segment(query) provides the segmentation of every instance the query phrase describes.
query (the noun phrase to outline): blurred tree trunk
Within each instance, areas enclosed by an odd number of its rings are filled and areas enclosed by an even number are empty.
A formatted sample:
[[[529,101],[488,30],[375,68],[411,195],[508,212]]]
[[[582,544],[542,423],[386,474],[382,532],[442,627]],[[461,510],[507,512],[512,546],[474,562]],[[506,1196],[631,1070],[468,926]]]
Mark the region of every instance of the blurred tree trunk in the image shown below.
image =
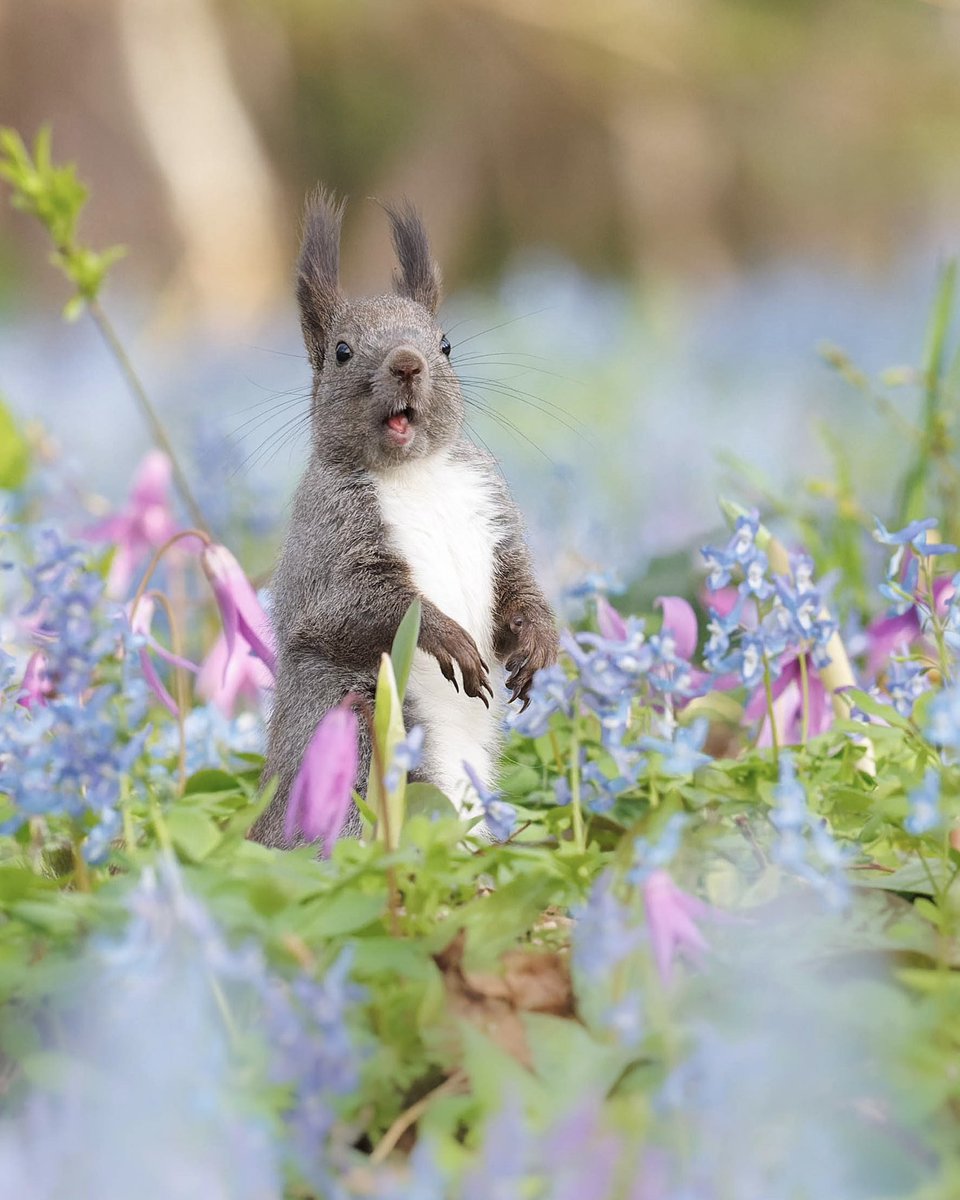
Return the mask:
[[[286,240],[277,234],[281,207],[270,164],[232,78],[222,39],[208,0],[117,0],[117,14],[130,95],[151,156],[157,167],[182,246],[168,300],[212,322],[257,316],[274,300],[287,266],[283,249]]]

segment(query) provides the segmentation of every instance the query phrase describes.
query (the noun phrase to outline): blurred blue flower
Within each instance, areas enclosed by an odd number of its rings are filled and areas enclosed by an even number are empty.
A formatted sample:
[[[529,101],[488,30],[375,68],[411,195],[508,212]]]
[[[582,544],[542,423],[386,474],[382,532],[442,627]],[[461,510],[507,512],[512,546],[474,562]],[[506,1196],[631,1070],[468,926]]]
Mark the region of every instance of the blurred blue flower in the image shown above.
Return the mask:
[[[517,822],[517,815],[514,807],[502,799],[501,794],[486,787],[472,766],[464,761],[462,766],[479,798],[484,814],[484,821],[488,830],[496,841],[506,841],[514,832]]]
[[[585,904],[572,909],[571,914],[575,921],[572,938],[572,959],[574,971],[587,981],[607,976],[644,941],[644,927],[634,920],[633,913],[615,896],[613,875],[606,871],[596,881]]]
[[[425,733],[422,725],[414,725],[405,738],[395,746],[391,763],[386,773],[384,782],[388,791],[393,791],[399,786],[401,774],[405,775],[419,766],[422,759]]]
[[[960,754],[960,684],[955,683],[941,690],[930,703],[927,713],[926,735],[932,743],[943,751],[945,759],[953,762]]]
[[[817,890],[830,907],[841,908],[848,902],[850,893],[844,870],[855,856],[851,849],[838,843],[832,836],[824,820],[810,812],[805,791],[798,779],[792,754],[782,753],[780,759],[779,781],[774,788],[774,805],[769,818],[779,833],[773,849],[773,859],[781,866],[802,878]],[[811,850],[815,860],[811,861]]]
[[[704,718],[698,718],[686,726],[677,727],[671,739],[646,735],[638,743],[641,750],[656,752],[662,756],[660,767],[662,773],[669,776],[681,776],[690,775],[696,770],[712,761],[709,755],[702,753],[701,749],[705,742],[709,727],[708,721]]]
[[[887,669],[885,686],[894,708],[901,716],[909,717],[912,713],[915,702],[927,688],[927,666],[921,662],[903,658],[892,658]]]
[[[942,827],[943,817],[940,804],[940,774],[933,768],[927,768],[922,784],[908,793],[909,813],[904,822],[904,827],[912,834],[918,836]]]
[[[634,842],[633,860],[634,864],[628,875],[631,882],[637,884],[642,883],[655,871],[670,865],[680,848],[683,830],[688,826],[690,818],[684,813],[678,812],[671,815],[661,831],[658,840],[651,843],[647,838],[639,837]]]

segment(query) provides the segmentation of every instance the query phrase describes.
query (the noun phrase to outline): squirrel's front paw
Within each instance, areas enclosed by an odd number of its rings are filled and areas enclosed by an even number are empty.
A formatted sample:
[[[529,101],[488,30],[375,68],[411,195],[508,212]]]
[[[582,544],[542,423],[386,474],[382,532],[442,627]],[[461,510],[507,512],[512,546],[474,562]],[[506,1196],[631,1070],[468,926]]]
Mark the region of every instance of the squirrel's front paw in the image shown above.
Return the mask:
[[[437,660],[443,675],[459,690],[453,663],[459,666],[466,695],[481,699],[489,709],[489,701],[484,691],[493,697],[493,690],[488,677],[489,668],[482,658],[478,647],[472,636],[455,621],[449,618],[436,644],[430,649]]]
[[[558,651],[558,640],[556,630],[552,620],[534,619],[518,614],[508,619],[509,630],[515,641],[505,665],[508,676],[506,686],[511,689],[510,704],[518,699],[523,701],[521,711],[525,711],[530,702],[529,694],[533,679],[537,671],[556,662]]]

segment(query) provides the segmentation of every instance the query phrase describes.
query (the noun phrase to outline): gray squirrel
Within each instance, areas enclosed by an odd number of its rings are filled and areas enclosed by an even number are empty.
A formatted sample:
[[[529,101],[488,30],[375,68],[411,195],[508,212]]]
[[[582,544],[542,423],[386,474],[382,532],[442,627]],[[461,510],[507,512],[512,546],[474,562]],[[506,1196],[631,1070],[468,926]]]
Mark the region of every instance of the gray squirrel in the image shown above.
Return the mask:
[[[295,495],[288,534],[272,587],[272,610],[278,657],[264,781],[277,778],[277,792],[248,835],[267,846],[285,846],[284,821],[288,795],[308,743],[323,715],[352,691],[373,697],[381,654],[389,650],[401,619],[416,595],[422,602],[421,628],[404,704],[405,725],[424,728],[423,760],[414,777],[438,785],[465,815],[477,813],[477,798],[461,765],[467,761],[487,788],[494,788],[506,705],[517,700],[527,706],[533,675],[557,658],[556,622],[533,573],[518,511],[494,459],[464,437],[464,400],[451,359],[451,344],[436,320],[441,284],[422,223],[411,205],[386,206],[399,266],[394,278],[395,294],[348,301],[339,287],[339,242],[344,203],[319,189],[308,203],[297,270],[297,292],[304,340],[313,372],[310,461]],[[369,739],[362,720],[358,789],[365,786],[370,760]],[[359,814],[355,808],[343,833],[359,832]]]

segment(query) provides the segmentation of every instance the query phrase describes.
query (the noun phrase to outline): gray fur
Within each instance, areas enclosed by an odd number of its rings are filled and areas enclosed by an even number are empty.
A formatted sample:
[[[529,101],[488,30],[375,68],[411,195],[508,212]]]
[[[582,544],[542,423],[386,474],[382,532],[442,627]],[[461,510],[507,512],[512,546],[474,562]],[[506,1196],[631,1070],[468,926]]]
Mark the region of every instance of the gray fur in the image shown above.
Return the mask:
[[[298,293],[305,338],[313,367],[311,459],[295,495],[288,535],[274,579],[272,613],[277,638],[278,662],[264,781],[277,777],[277,792],[249,836],[269,846],[285,846],[284,821],[288,795],[306,746],[323,715],[350,691],[373,697],[380,655],[389,650],[399,622],[416,595],[407,564],[388,546],[374,485],[377,475],[402,460],[448,450],[456,459],[480,465],[497,491],[503,535],[496,552],[494,648],[506,666],[514,699],[525,702],[534,672],[556,658],[557,638],[553,616],[533,575],[519,514],[494,460],[463,437],[463,398],[451,362],[440,350],[442,332],[431,313],[438,299],[439,277],[432,267],[423,227],[410,208],[391,214],[405,293],[347,302],[337,284],[339,223],[342,209],[321,192],[310,202],[298,272]],[[465,693],[486,704],[487,672],[472,636],[424,596],[419,647],[437,659],[438,669],[452,682],[454,662],[460,669]],[[416,435],[411,445],[401,448],[386,434],[385,419],[401,410],[410,412]],[[369,736],[363,730],[358,786],[363,791],[370,763]],[[423,368],[403,379],[389,369],[397,354]],[[338,363],[334,350],[342,340],[354,352],[348,362]],[[429,779],[431,730],[427,729],[423,777]],[[408,700],[404,713],[408,728],[418,719]],[[359,823],[355,811],[344,832],[356,833]]]

